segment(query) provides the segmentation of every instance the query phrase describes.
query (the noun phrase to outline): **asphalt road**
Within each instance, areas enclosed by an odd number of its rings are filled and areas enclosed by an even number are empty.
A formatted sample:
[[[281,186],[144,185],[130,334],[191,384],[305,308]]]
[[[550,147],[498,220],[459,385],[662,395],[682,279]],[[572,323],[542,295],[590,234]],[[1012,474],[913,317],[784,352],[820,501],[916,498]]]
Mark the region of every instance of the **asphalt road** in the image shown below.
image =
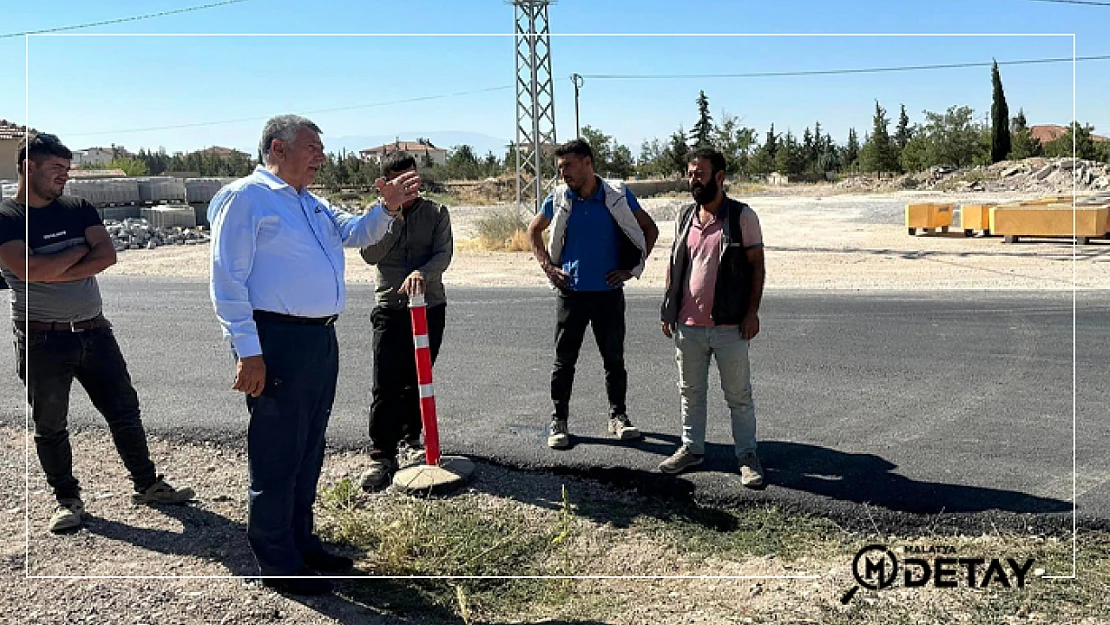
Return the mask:
[[[826,513],[860,523],[990,527],[992,523],[1070,528],[1073,481],[1073,409],[1079,519],[1086,525],[1110,521],[1110,402],[1107,398],[1110,292],[1078,293],[1073,333],[1072,293],[772,291],[765,296],[761,333],[751,348],[761,450],[771,486],[760,493],[738,486],[725,407],[719,389],[711,389],[708,460],[699,471],[673,478],[652,471],[676,447],[680,428],[673,345],[658,332],[658,292],[629,291],[627,352],[630,383],[629,414],[647,436],[640,443],[621,443],[605,437],[606,406],[600,360],[589,336],[579,363],[570,426],[579,443],[558,453],[545,447],[553,317],[552,293],[542,289],[451,289],[445,343],[434,375],[444,452],[511,466],[584,475],[650,493],[722,503],[773,501],[792,508]],[[147,429],[161,435],[228,440],[240,439],[248,421],[242,397],[229,389],[234,365],[214,319],[204,282],[109,277],[101,280],[106,312],[113,321],[143,404]],[[338,324],[342,353],[341,383],[328,435],[332,445],[355,448],[364,446],[369,389],[371,288],[352,286],[347,310]],[[13,349],[0,350],[0,419],[23,423],[22,390],[14,373]],[[73,394],[71,422],[76,428],[103,424],[79,389]]]

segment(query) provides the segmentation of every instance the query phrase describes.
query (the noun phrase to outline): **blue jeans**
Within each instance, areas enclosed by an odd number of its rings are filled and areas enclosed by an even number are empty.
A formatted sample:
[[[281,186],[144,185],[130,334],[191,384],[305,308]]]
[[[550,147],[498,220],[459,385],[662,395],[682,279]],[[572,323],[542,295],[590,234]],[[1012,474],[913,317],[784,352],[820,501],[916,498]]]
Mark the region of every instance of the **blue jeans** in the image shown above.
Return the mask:
[[[681,440],[693,454],[704,454],[706,430],[708,377],[711,356],[716,359],[725,399],[730,411],[732,433],[737,457],[756,450],[756,421],[751,389],[748,342],[741,337],[739,328],[699,327],[677,324],[674,336],[678,369],[683,431]]]
[[[155,467],[150,458],[137,395],[118,344],[110,327],[76,331],[32,331],[26,334],[17,323],[15,337],[18,376],[25,383],[34,423],[34,438],[37,455],[48,482],[58,500],[80,497],[79,484],[72,471],[72,451],[67,424],[70,390],[75,379],[84,387],[92,403],[105,418],[118,453],[129,472],[136,491],[143,491],[157,480]],[[29,362],[29,369],[25,367],[25,357]]]
[[[325,434],[336,390],[339,363],[338,348],[334,326],[297,325],[267,321],[256,321],[266,369],[266,385],[260,397],[246,397],[250,418],[248,429],[249,492],[247,530],[248,540],[263,575],[293,575],[303,567],[303,555],[323,551],[322,543],[313,532],[313,506],[324,457]]]

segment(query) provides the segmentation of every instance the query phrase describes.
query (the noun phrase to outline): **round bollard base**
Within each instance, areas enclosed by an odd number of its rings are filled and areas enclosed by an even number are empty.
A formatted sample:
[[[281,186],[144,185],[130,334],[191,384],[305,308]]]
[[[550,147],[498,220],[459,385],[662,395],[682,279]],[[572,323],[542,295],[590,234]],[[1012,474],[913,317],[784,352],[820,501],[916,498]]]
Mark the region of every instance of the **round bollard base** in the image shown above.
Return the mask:
[[[445,491],[458,486],[470,478],[474,471],[475,467],[474,463],[467,458],[456,456],[445,456],[440,459],[440,465],[417,465],[396,471],[392,482],[395,487],[408,493]]]

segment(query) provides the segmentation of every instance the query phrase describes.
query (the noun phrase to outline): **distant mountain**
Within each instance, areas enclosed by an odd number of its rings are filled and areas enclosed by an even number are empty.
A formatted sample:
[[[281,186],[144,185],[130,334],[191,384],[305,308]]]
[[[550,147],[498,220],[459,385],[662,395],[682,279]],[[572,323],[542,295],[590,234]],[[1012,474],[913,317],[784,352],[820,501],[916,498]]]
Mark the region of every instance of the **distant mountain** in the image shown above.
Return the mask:
[[[482,157],[491,151],[499,158],[503,158],[510,140],[480,133],[460,131],[413,131],[411,132],[400,132],[388,135],[350,136],[330,137],[326,133],[323,137],[327,152],[337,152],[343,150],[353,152],[397,141],[414,141],[418,138],[427,138],[437,147],[446,149],[465,144],[470,145],[478,156]]]

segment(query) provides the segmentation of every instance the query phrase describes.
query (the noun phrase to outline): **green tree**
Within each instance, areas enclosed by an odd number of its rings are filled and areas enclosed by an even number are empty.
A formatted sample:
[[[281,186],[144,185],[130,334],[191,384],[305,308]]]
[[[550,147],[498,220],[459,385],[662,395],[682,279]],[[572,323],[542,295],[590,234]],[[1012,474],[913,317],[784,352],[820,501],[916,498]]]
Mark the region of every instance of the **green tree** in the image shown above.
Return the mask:
[[[890,138],[888,131],[889,122],[884,108],[876,101],[873,119],[873,129],[860,154],[860,164],[863,171],[880,172],[893,172],[900,171],[895,147]]]
[[[680,124],[677,131],[671,135],[668,150],[668,154],[670,162],[670,172],[677,173],[680,177],[685,176],[687,169],[687,156],[690,150],[686,140],[686,134]]]
[[[791,175],[795,175],[803,173],[805,165],[805,157],[804,146],[796,140],[792,133],[788,131],[783,139],[777,151],[775,160],[776,170],[781,173]]]
[[[771,124],[770,128],[766,134],[762,145],[756,149],[749,162],[749,171],[754,174],[768,174],[776,169],[776,158],[779,148],[779,137],[774,130],[774,124]]]
[[[952,106],[942,115],[926,111],[927,157],[929,165],[948,165],[960,168],[971,166],[982,149],[982,128],[973,122],[975,112],[968,106]]]
[[[904,150],[909,141],[912,137],[912,131],[904,103],[902,104],[894,138],[894,141],[899,153]]]
[[[901,151],[899,158],[902,169],[908,172],[916,172],[921,171],[929,166],[927,153],[928,149],[927,138],[923,133],[916,132]]]
[[[806,127],[803,133],[802,140],[800,145],[802,156],[802,171],[812,171],[816,166],[817,146],[814,140],[814,136],[809,127]]]
[[[597,173],[606,177],[617,177],[623,179],[631,177],[635,172],[635,163],[630,149],[626,146],[619,144],[612,136],[608,135],[597,129],[587,125],[582,128],[582,136],[590,145],[594,153],[594,168]]]
[[[1027,120],[1022,109],[1019,109],[1018,115],[1013,118],[1011,126],[1011,150],[1007,158],[1011,160],[1019,160],[1039,155],[1042,150],[1039,142],[1034,139],[1028,126]]]
[[[992,163],[1004,160],[1010,154],[1012,147],[1011,140],[1009,111],[1002,85],[997,61],[993,61],[992,70],[992,103],[991,112],[992,126],[990,142],[990,159]]]
[[[748,171],[748,163],[752,146],[755,144],[755,130],[742,125],[737,117],[725,113],[721,122],[715,129],[714,145],[724,154],[726,161],[726,171],[730,174],[734,174]]]
[[[613,175],[623,180],[628,179],[633,177],[635,173],[635,162],[630,149],[626,146],[621,144],[617,144],[613,151],[612,159],[610,163],[610,170]]]
[[[711,114],[709,108],[709,100],[704,91],[700,91],[696,101],[699,115],[698,120],[692,128],[690,132],[690,139],[695,148],[699,148],[711,146],[714,132],[714,126]]]
[[[842,167],[854,170],[859,168],[858,160],[860,155],[861,148],[857,133],[854,128],[850,128],[846,145],[841,159]]]
[[[1078,158],[1086,160],[1100,160],[1101,150],[1097,147],[1091,136],[1095,128],[1089,124],[1080,124],[1074,121],[1064,134],[1044,146],[1044,155],[1051,157],[1071,157],[1073,153],[1073,139],[1074,141],[1074,155]]]
[[[643,177],[665,177],[670,173],[669,158],[666,153],[666,149],[658,138],[642,141],[636,164],[636,173]]]
[[[596,172],[604,176],[610,168],[613,156],[612,151],[612,137],[589,125],[585,125],[581,131],[581,136],[591,147],[594,153],[593,164]]]
[[[138,158],[115,157],[107,163],[102,165],[97,165],[83,166],[82,169],[116,169],[121,170],[128,176],[144,176],[149,175],[149,170],[145,161]]]
[[[440,180],[473,180],[483,177],[483,167],[472,147],[466,143],[452,147],[444,164],[439,166],[434,165],[430,168],[433,179]]]

